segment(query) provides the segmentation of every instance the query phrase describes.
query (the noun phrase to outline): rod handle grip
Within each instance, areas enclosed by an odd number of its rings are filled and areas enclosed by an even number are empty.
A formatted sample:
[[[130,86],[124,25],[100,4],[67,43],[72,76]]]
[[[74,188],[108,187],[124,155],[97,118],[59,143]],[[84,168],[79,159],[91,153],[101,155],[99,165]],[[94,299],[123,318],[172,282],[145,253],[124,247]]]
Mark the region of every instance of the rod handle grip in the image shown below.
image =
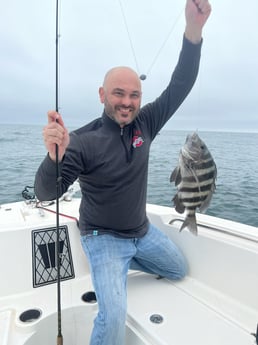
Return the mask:
[[[63,345],[63,337],[62,336],[58,336],[57,339],[57,345]]]

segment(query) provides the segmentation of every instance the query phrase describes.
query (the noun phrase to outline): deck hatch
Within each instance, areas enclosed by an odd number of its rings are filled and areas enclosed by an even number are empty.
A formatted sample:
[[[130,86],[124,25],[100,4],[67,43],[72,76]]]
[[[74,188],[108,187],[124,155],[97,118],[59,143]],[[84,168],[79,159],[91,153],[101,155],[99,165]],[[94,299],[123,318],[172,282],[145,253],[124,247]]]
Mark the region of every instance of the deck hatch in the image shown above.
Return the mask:
[[[56,249],[56,227],[51,227],[32,231],[32,254],[33,276],[33,286],[34,288],[54,283],[57,281]],[[60,239],[60,272],[61,280],[66,280],[71,279],[75,277],[71,250],[68,229],[66,225],[59,227]]]

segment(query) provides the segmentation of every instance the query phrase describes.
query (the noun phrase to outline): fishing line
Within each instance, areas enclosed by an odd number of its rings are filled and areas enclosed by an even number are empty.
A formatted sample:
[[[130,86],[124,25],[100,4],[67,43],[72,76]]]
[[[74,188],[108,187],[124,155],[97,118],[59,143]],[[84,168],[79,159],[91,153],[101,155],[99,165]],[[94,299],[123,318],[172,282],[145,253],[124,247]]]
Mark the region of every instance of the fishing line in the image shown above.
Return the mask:
[[[159,57],[166,44],[175,28],[184,11],[185,6],[184,6],[181,11],[180,11],[167,35],[161,45],[153,59],[148,69],[146,74],[143,74],[139,75],[139,76],[141,80],[145,80],[153,68]],[[137,58],[132,39],[130,33],[124,9],[121,0],[119,0],[120,7],[124,22],[131,48],[133,56],[134,56],[135,63],[138,74],[140,74],[139,72],[140,70]]]
[[[157,61],[161,53],[169,39],[176,26],[176,25],[181,17],[183,12],[184,12],[184,6],[176,18],[172,26],[165,39],[160,47],[149,68],[147,71],[147,75],[148,75]]]
[[[57,276],[57,320],[58,324],[57,335],[57,345],[63,345],[62,327],[61,318],[61,285],[60,268],[61,264],[60,259],[61,261],[60,252],[60,240],[59,217],[59,199],[60,183],[61,177],[60,179],[59,159],[58,161],[59,151],[57,143],[56,146],[56,163],[55,161],[56,169],[56,254]],[[59,13],[60,9],[59,4],[59,0],[56,0],[56,62],[56,78],[55,82],[56,90],[55,97],[56,95],[55,103],[56,101],[56,112],[60,111],[59,110],[59,52]]]
[[[135,51],[131,37],[125,14],[122,4],[121,0],[119,0],[120,7],[124,22],[127,33],[131,48],[135,62],[136,68],[139,75],[139,67]]]

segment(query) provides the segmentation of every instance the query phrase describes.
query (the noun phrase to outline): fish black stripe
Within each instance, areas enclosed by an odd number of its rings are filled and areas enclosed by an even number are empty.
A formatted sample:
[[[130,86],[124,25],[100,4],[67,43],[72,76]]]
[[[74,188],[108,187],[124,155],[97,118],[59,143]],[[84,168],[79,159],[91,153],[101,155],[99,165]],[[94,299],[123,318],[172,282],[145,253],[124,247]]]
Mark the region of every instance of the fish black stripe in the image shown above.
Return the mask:
[[[201,175],[197,175],[198,177],[199,182],[205,181],[210,179],[214,178],[215,174],[215,171],[212,171],[206,174]],[[194,176],[191,176],[187,177],[183,177],[183,181],[188,182],[192,182],[196,181],[196,180]]]
[[[206,199],[207,195],[203,196],[201,196],[189,198],[183,198],[181,199],[180,197],[180,201],[183,203],[195,203],[203,201]]]
[[[211,183],[209,184],[197,187],[184,187],[180,188],[180,192],[185,193],[196,193],[201,191],[201,192],[205,191],[209,191],[210,190],[213,183]]]
[[[194,165],[194,168],[197,169],[206,169],[211,167],[214,166],[214,163],[213,159],[210,159],[210,160]]]

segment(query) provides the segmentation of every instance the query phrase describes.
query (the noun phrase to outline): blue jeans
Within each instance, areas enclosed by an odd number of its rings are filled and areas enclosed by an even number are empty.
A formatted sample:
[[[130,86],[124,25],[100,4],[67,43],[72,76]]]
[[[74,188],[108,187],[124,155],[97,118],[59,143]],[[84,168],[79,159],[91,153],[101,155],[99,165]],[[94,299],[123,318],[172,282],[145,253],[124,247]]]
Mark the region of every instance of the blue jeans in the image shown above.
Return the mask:
[[[90,345],[123,345],[125,341],[125,330],[127,303],[127,274],[129,268],[142,271],[175,280],[183,278],[186,274],[187,266],[184,257],[178,247],[164,234],[152,225],[150,225],[148,231],[144,237],[140,238],[119,238],[112,235],[87,235],[81,237],[81,243],[89,262],[92,279],[97,299],[99,311],[94,323],[93,331],[91,337]]]

